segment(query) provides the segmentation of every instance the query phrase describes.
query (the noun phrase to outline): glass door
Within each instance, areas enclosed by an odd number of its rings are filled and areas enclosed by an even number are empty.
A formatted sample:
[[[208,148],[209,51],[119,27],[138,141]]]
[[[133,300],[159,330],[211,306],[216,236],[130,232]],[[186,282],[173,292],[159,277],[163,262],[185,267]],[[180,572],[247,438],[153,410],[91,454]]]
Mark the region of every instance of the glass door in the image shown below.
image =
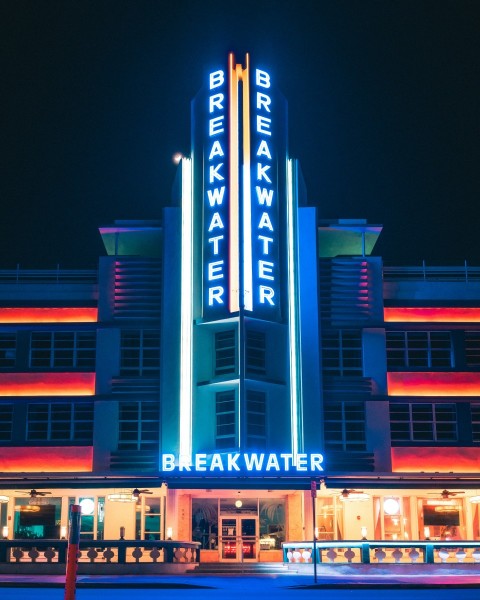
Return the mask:
[[[253,562],[258,560],[258,517],[246,516],[230,516],[221,518],[220,537],[220,544],[221,550],[220,559],[223,561],[242,562],[251,561]]]

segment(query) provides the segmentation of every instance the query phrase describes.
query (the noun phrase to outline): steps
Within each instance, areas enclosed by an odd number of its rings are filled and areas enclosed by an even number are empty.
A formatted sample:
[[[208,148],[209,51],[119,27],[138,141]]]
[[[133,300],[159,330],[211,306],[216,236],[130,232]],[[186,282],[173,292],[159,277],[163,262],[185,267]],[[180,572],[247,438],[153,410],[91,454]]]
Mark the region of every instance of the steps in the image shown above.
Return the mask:
[[[260,575],[279,575],[296,573],[282,563],[201,563],[194,568],[186,571],[186,573],[212,575],[232,575],[237,574],[257,576]]]

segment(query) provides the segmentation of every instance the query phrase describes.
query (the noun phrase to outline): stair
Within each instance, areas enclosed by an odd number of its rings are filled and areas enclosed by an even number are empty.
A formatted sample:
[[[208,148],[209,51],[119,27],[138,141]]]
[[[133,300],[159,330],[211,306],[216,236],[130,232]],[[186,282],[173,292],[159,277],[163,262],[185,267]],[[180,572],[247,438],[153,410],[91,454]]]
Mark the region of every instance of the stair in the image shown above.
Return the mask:
[[[186,570],[186,573],[212,575],[232,575],[237,574],[257,576],[258,575],[280,575],[284,574],[286,575],[296,573],[282,563],[201,563],[193,569]]]

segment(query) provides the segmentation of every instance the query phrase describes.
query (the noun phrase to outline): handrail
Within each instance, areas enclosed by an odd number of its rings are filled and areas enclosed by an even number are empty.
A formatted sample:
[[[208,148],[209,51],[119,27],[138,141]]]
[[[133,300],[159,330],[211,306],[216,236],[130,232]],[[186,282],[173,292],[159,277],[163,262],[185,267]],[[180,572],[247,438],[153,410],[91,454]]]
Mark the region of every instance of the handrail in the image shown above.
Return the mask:
[[[117,564],[124,564],[137,561],[133,553],[134,560],[129,560],[126,549],[133,548],[141,548],[152,551],[164,550],[164,562],[172,563],[178,562],[176,552],[183,549],[192,551],[191,558],[188,562],[199,562],[200,549],[201,543],[188,541],[166,540],[80,540],[79,545],[80,552],[87,550],[95,549],[98,554],[102,552],[110,553],[110,559],[113,555],[112,548],[117,550]],[[65,564],[68,544],[68,540],[48,539],[37,540],[25,539],[15,539],[13,540],[0,540],[0,564],[16,562],[11,560],[9,551],[13,548],[19,548],[23,551],[28,550],[25,555],[31,558],[31,562],[35,562],[34,552],[53,550],[59,564]],[[49,555],[49,563],[52,559],[54,555]]]
[[[473,281],[480,281],[480,267],[469,266],[465,260],[464,266],[427,266],[424,261],[421,266],[383,266],[383,277],[385,281],[462,281],[466,283]]]
[[[384,562],[387,556],[383,549],[393,549],[394,551],[404,549],[410,551],[406,557],[401,554],[396,556],[392,553],[395,562],[400,562],[402,558],[408,558],[412,562],[416,562],[420,556],[417,549],[422,551],[424,564],[433,564],[437,562],[445,562],[450,559],[456,558],[458,562],[463,562],[466,556],[465,549],[473,549],[470,558],[475,563],[480,562],[480,541],[469,540],[447,541],[416,540],[400,541],[392,541],[374,540],[362,541],[340,540],[336,541],[316,541],[315,546],[318,564],[323,562],[324,555],[330,562],[352,562],[356,557],[358,563],[371,564],[371,551],[378,562]],[[283,558],[285,563],[313,562],[311,554],[314,547],[313,541],[298,542],[282,542]],[[344,560],[337,561],[338,556],[335,550],[342,550],[347,549],[343,556]],[[359,550],[358,556],[354,556],[353,549]]]
[[[78,269],[60,269],[59,265],[56,269],[21,269],[19,264],[16,269],[4,269],[0,270],[0,283],[14,283],[19,284],[30,283],[91,283],[95,284],[98,280],[98,271],[95,269],[84,270]]]

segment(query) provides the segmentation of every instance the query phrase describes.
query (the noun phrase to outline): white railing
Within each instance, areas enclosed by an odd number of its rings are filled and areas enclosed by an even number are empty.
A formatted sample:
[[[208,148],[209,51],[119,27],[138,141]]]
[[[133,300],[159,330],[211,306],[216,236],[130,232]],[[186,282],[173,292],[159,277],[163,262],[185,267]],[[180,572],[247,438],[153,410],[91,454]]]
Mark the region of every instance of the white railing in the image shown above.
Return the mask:
[[[426,564],[445,563],[480,563],[480,541],[462,541],[442,542],[420,541],[399,542],[373,541],[345,541],[327,542],[319,541],[315,543],[318,564],[322,563],[349,564],[354,563],[363,564],[386,563],[422,563]],[[285,563],[313,563],[313,542],[288,542],[282,544],[283,552],[283,559]]]

